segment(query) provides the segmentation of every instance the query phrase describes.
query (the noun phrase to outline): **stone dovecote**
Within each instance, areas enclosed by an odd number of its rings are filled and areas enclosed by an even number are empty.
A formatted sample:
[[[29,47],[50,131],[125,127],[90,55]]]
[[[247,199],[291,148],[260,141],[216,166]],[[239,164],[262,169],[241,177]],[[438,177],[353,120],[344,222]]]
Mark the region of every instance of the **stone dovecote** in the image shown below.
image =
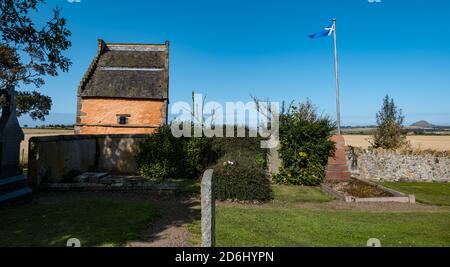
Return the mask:
[[[169,96],[169,42],[162,44],[120,44],[106,43],[99,39],[98,50],[96,55],[81,81],[77,96],[77,115],[76,134],[144,134],[151,133],[162,124],[167,123]]]

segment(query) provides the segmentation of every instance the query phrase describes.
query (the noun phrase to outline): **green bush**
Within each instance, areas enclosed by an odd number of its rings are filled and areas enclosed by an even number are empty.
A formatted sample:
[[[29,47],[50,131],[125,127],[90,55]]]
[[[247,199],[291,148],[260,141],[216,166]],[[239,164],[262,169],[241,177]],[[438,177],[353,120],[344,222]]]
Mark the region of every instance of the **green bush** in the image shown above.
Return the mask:
[[[316,107],[308,100],[297,107],[293,106],[287,112],[283,112],[280,116],[280,156],[283,161],[283,167],[278,174],[272,178],[277,183],[289,185],[300,185],[315,186],[320,184],[324,179],[329,156],[333,155],[335,150],[335,143],[329,140],[335,125],[329,117],[318,115]]]
[[[325,169],[323,165],[318,163],[319,161],[313,156],[308,156],[305,152],[300,152],[297,158],[297,163],[293,164],[293,165],[282,168],[279,173],[273,177],[274,181],[279,184],[290,185],[316,186],[321,183],[324,177]]]
[[[214,169],[215,187],[215,191],[217,199],[222,200],[255,201],[267,201],[273,198],[270,179],[268,177],[264,168],[260,166],[257,158],[255,158],[253,153],[249,152],[243,152],[240,151],[232,153],[228,153],[224,155],[219,159],[217,164]]]
[[[213,157],[211,147],[212,140],[207,138],[185,138],[184,151],[186,159],[186,171],[189,177],[194,178],[198,178],[201,174],[212,161]]]
[[[162,126],[153,134],[148,136],[146,140],[139,144],[139,148],[137,156],[137,161],[139,169],[141,175],[147,178],[156,180],[183,177],[182,171],[186,166],[184,154],[184,140],[180,138],[176,138],[172,135],[170,127],[166,126]]]
[[[162,126],[157,132],[147,137],[147,139],[139,145],[137,159],[140,175],[149,179],[159,180],[170,179],[187,179],[198,178],[201,172],[209,165],[208,158],[211,145],[209,140],[205,138],[177,138],[172,135],[170,126]]]
[[[260,138],[174,138],[169,126],[163,126],[154,134],[150,136],[140,144],[137,158],[140,174],[149,179],[159,180],[172,179],[197,179],[207,167],[214,165],[214,176],[217,182],[216,190],[218,199],[222,200],[259,201],[265,201],[272,198],[271,183],[266,173],[266,152],[260,148]]]
[[[256,138],[245,137],[241,138],[214,138],[212,141],[212,150],[216,164],[214,168],[214,176],[216,180],[216,192],[218,200],[258,201],[262,202],[272,199],[272,194],[271,183],[266,172],[266,151],[261,148],[261,138]],[[249,136],[249,129],[246,129],[246,136]]]
[[[162,180],[170,178],[172,174],[171,175],[170,168],[163,162],[157,162],[148,164],[147,163],[141,164],[140,169],[140,174],[145,177],[150,179],[157,180]]]
[[[216,157],[218,158],[230,152],[239,151],[246,151],[254,153],[254,154],[263,153],[263,151],[261,148],[261,138],[253,138],[245,137],[243,138],[214,138],[212,141],[212,149],[215,153]]]

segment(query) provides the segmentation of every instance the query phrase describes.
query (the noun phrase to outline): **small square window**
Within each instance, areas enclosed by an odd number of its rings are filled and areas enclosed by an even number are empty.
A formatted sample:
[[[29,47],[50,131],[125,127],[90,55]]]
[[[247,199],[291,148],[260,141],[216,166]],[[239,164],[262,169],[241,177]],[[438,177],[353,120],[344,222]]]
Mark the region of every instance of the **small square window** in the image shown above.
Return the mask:
[[[117,115],[118,120],[118,124],[123,125],[127,125],[128,123],[128,118],[131,116],[127,115]]]

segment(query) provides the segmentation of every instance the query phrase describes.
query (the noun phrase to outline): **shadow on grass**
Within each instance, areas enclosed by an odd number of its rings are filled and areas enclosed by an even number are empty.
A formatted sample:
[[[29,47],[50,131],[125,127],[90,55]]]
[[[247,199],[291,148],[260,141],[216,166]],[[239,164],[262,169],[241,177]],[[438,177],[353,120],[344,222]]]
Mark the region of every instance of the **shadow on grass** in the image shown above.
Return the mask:
[[[14,207],[7,207],[0,210],[1,215],[0,226],[0,247],[64,247],[70,238],[76,238],[80,240],[83,247],[113,247],[125,245],[129,242],[139,240],[147,242],[152,242],[158,239],[158,233],[175,224],[186,224],[192,222],[195,211],[191,211],[193,203],[188,203],[178,198],[168,196],[165,198],[155,197],[148,193],[47,193],[38,196],[32,204]]]

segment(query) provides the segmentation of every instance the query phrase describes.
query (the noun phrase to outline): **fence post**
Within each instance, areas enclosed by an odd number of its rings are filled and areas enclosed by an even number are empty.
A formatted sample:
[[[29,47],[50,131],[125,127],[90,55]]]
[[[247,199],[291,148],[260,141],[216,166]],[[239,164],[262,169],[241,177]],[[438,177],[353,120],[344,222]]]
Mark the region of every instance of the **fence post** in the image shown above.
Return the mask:
[[[202,247],[215,247],[215,202],[213,174],[213,170],[209,169],[204,173],[201,185],[201,207],[202,223],[201,227],[202,231]]]

